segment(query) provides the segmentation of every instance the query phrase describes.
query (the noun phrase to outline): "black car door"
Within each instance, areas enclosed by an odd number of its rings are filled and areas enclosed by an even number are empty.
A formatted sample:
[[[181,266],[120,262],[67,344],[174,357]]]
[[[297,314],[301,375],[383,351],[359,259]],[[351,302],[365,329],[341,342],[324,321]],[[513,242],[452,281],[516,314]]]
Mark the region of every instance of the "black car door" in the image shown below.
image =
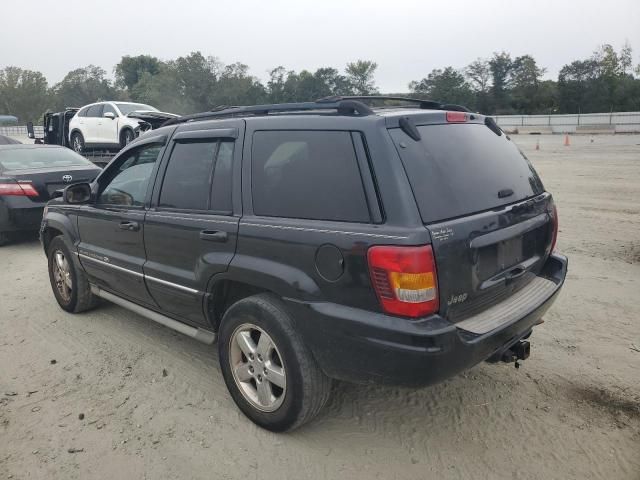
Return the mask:
[[[145,252],[143,239],[146,205],[157,168],[157,162],[164,148],[163,143],[166,137],[162,136],[154,138],[127,151],[114,161],[97,180],[96,202],[79,210],[78,227],[81,240],[77,248],[80,260],[92,282],[133,301],[153,306],[154,302],[146,288],[143,276],[143,265],[145,261]]]
[[[160,169],[153,196],[153,204],[145,219],[145,243],[147,258],[144,269],[147,286],[157,304],[166,312],[194,324],[206,324],[207,286],[213,275],[226,271],[235,251],[240,210],[233,207],[232,196],[236,196],[239,202],[239,192],[232,192],[234,170],[239,180],[242,137],[244,121],[230,120],[211,128],[180,132],[173,136],[170,147],[170,153]]]

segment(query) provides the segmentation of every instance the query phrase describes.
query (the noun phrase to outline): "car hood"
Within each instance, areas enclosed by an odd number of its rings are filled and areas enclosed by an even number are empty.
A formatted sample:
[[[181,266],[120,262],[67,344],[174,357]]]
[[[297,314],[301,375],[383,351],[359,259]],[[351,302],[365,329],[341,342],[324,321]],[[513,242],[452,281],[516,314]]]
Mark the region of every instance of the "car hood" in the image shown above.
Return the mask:
[[[161,120],[167,120],[175,118],[179,116],[175,114],[166,112],[150,111],[133,111],[126,115],[126,116],[130,118],[134,118],[146,121]]]

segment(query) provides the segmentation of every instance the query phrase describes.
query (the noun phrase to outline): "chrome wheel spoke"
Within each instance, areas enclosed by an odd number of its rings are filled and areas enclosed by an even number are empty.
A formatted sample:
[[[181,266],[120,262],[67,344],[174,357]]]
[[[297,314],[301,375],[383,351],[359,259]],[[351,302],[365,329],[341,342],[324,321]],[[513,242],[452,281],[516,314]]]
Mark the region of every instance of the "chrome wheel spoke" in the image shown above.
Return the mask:
[[[269,361],[265,367],[265,379],[271,383],[281,388],[285,388],[285,377],[283,369]]]
[[[251,337],[250,332],[239,332],[236,336],[236,342],[243,353],[248,357],[252,356],[256,352],[256,347],[255,343]]]
[[[273,402],[274,398],[270,382],[266,381],[262,381],[257,384],[258,399],[260,404],[266,407],[270,406]]]
[[[270,337],[265,334],[261,334],[258,343],[256,353],[262,356],[266,360],[270,352],[273,348],[273,343]]]
[[[237,365],[234,371],[237,379],[242,382],[246,382],[250,381],[253,377],[252,372],[250,372],[250,365],[247,363],[244,363]]]

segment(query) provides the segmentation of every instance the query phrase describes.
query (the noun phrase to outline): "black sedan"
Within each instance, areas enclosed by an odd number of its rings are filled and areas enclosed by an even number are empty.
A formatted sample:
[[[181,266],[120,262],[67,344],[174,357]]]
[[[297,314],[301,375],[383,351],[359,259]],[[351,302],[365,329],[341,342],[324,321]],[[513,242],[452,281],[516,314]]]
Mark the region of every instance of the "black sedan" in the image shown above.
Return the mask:
[[[60,146],[15,144],[0,146],[0,246],[7,243],[14,232],[38,231],[44,207],[55,191],[63,188],[72,183],[92,181],[102,170],[72,150]]]

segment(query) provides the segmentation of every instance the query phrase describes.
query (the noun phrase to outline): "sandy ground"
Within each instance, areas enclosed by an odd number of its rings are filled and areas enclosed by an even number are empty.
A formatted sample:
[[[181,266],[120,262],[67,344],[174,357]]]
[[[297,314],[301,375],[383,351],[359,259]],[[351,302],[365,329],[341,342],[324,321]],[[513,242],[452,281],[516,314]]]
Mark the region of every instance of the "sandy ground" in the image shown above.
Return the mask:
[[[597,137],[592,145],[588,137],[572,138],[572,147],[562,147],[562,136],[513,137],[534,162],[549,190],[555,193],[560,213],[560,250],[570,256],[570,273],[563,293],[532,338],[532,356],[518,371],[511,366],[483,364],[438,386],[419,390],[338,384],[329,406],[317,421],[291,434],[277,435],[258,429],[241,415],[226,392],[214,350],[110,304],[84,315],[68,315],[58,308],[49,287],[45,259],[37,242],[29,240],[0,249],[0,478],[81,479],[114,478],[185,479],[344,478],[355,479],[488,478],[507,479],[640,479],[640,136]],[[541,141],[541,151],[534,151],[536,139]]]

